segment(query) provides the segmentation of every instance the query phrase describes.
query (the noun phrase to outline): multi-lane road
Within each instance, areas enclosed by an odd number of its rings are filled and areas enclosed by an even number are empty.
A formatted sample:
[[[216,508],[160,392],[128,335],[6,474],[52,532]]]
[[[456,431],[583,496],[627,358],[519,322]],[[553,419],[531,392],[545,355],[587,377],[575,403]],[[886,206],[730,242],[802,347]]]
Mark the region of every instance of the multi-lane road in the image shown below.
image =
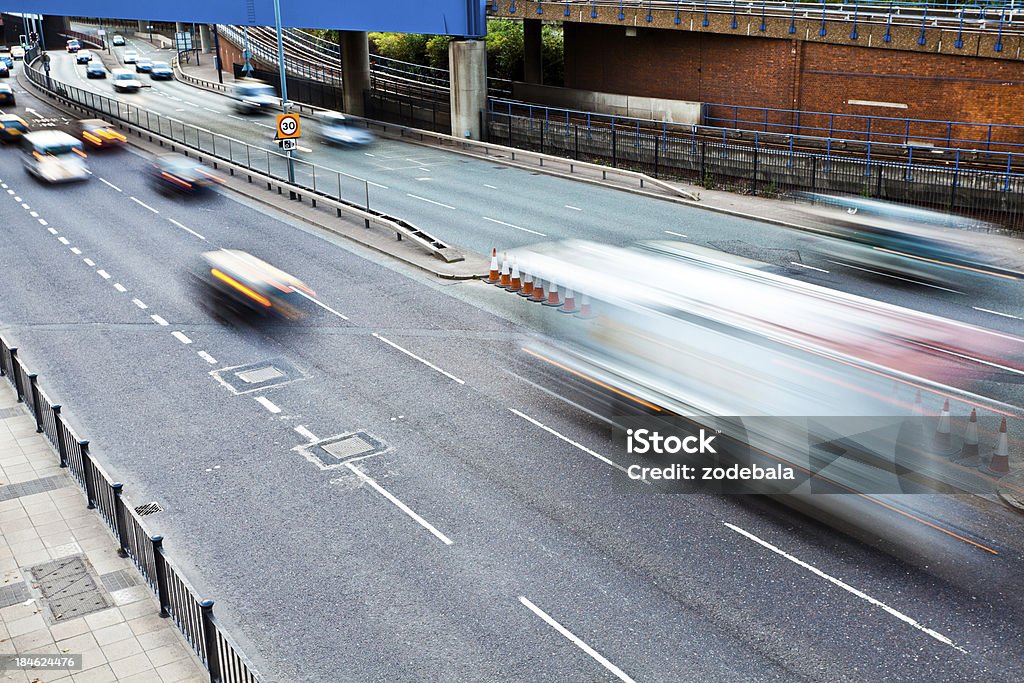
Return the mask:
[[[134,505],[156,500],[164,510],[146,519],[201,593],[217,599],[217,612],[267,680],[695,680],[1020,680],[1022,556],[1016,514],[989,500],[950,502],[959,519],[939,519],[909,507],[865,503],[866,528],[888,533],[837,530],[767,499],[702,495],[662,495],[621,475],[628,459],[614,448],[605,424],[525,381],[515,372],[521,339],[550,312],[478,282],[445,283],[232,193],[186,199],[161,194],[146,180],[143,155],[131,149],[88,157],[94,177],[82,184],[48,188],[29,179],[12,149],[0,149],[1,272],[0,327],[94,447],[95,454],[130,489]],[[782,267],[798,261],[830,272],[790,268],[801,278],[1014,333],[1020,321],[977,309],[1022,315],[1019,290],[999,283],[977,296],[892,286],[802,258],[810,237],[769,225],[556,179],[387,139],[366,150],[339,150],[304,142],[318,162],[373,180],[381,205],[456,244],[481,252],[547,239],[584,237],[619,243],[672,236],[750,256],[762,253]],[[202,250],[241,247],[302,278],[317,291],[304,322],[286,326],[228,326],[199,305],[187,277]],[[270,138],[269,121],[235,115],[227,98],[171,81],[122,98],[248,140]],[[109,81],[88,81],[68,57],[53,52],[53,77],[111,95]],[[18,112],[64,127],[60,113],[20,92]],[[237,373],[272,365],[281,375],[266,382],[247,382]],[[320,445],[359,432],[369,452],[350,439],[331,453]],[[1020,405],[1019,385],[1007,385],[998,398]]]

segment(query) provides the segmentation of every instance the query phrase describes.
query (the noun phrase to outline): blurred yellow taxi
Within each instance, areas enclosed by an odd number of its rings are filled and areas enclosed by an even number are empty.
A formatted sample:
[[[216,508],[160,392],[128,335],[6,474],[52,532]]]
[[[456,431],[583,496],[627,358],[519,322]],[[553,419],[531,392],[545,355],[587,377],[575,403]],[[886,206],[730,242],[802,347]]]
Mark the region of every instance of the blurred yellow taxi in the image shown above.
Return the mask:
[[[98,149],[120,146],[126,142],[127,138],[119,132],[110,124],[100,119],[87,119],[79,121],[82,140],[93,148]]]
[[[10,143],[18,141],[21,137],[30,131],[25,121],[15,115],[0,115],[0,140]]]

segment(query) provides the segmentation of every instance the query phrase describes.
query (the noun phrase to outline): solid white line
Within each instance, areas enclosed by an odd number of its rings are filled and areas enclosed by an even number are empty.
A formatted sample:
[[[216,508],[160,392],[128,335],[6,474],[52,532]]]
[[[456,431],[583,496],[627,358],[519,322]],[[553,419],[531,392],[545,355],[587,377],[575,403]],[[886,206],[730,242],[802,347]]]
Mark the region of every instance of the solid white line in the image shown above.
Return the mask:
[[[59,232],[55,229],[51,227],[47,229],[50,234],[57,235],[58,233]]]
[[[184,344],[190,344],[194,342],[182,332],[178,331],[173,331],[172,335]]]
[[[370,185],[372,185],[386,190],[390,188],[389,187],[375,182],[369,181],[365,181]]]
[[[295,288],[293,291],[335,315],[345,320],[350,320],[347,316],[335,310],[329,306],[323,303],[316,298],[305,293]]]
[[[820,272],[825,273],[829,273],[830,271],[823,269],[807,265],[802,263],[796,262],[791,261],[790,264],[799,267]]]
[[[46,226],[48,225],[48,222],[42,218],[38,219],[38,220],[41,225]]]
[[[486,216],[482,216],[483,219],[488,221],[509,227],[529,233],[544,237],[548,237],[546,234],[512,224],[496,219],[491,218]]]
[[[200,351],[196,353],[202,358],[209,364],[216,364],[217,360],[208,353],[204,351]]]
[[[203,107],[203,109],[209,112],[214,113],[218,113],[216,114],[222,113],[221,111],[206,107]]]
[[[921,281],[902,277],[888,273],[883,272],[861,267],[845,263],[829,260],[830,263],[843,266],[854,269],[900,280],[937,289],[953,293],[964,294],[961,291],[947,288]]]
[[[679,237],[686,238],[688,239],[688,236],[684,234],[668,230],[664,230],[665,233],[668,234]]]
[[[61,236],[57,238],[61,243],[67,246],[70,244],[66,237]]]
[[[627,469],[604,456],[563,435],[551,428],[543,424],[531,417],[513,408],[508,408],[511,412],[555,436],[603,462],[625,473],[628,473]]]
[[[430,362],[420,357],[374,332],[373,336],[383,342],[440,373],[460,384],[464,385],[465,381],[449,373]]]
[[[244,121],[246,120],[242,118],[235,115],[229,114],[227,116],[230,118],[236,119],[237,120]]]
[[[100,181],[113,189],[118,192],[122,192],[122,190],[118,187],[109,182],[103,178],[97,176]]]
[[[618,678],[625,683],[636,683],[633,679],[603,656],[580,639],[524,596],[519,596],[519,601],[526,607],[575,645],[581,649]]]
[[[488,184],[485,183],[484,186],[491,189],[498,189],[498,187]]]
[[[169,218],[168,220],[173,224],[182,229],[203,240],[207,239],[202,235],[189,228],[177,221]]]
[[[270,412],[274,414],[280,413],[281,409],[271,401],[265,397],[259,396],[254,399]]]
[[[127,292],[127,290],[122,284],[118,283],[114,283],[114,288],[119,292],[123,293]]]
[[[846,583],[789,554],[768,542],[761,539],[749,532],[727,522],[723,522],[727,527],[826,580],[875,606],[879,607],[902,621],[927,634],[942,643],[948,645],[961,652],[966,652],[944,635],[924,626],[912,618],[853,587]]]
[[[410,197],[446,208],[450,209],[455,210],[455,207],[450,205],[439,202],[416,195],[409,193],[405,193]]]
[[[141,201],[135,197],[131,195],[130,199],[140,205],[152,212],[157,214],[160,212]]]
[[[1020,317],[1015,315],[1004,313],[997,311],[973,306],[972,308],[979,311],[993,314],[999,316],[1016,319],[1023,319]]]
[[[147,305],[139,299],[135,298],[131,300],[136,306],[143,310],[147,309],[149,305]]]
[[[307,438],[310,443],[314,443],[319,440],[314,434],[303,425],[301,425],[294,427],[295,431],[304,437]]]
[[[101,269],[97,270],[97,274],[99,274],[102,278],[106,279],[110,279],[111,276],[105,270]]]
[[[577,211],[583,211],[583,209],[575,206],[569,205],[564,205],[565,207],[566,208]]]
[[[92,260],[88,258],[84,258],[83,260],[87,265],[91,267],[95,267],[96,264]]]
[[[79,255],[82,253],[81,250],[76,247],[71,247],[70,249],[74,254]]]
[[[168,321],[167,321],[160,316],[155,314],[150,316],[154,322],[161,326],[165,326],[169,325]]]
[[[412,510],[406,505],[382,487],[374,480],[364,473],[351,463],[347,462],[344,465],[349,469],[410,517],[433,534],[437,538],[447,545],[452,545],[453,541]]]

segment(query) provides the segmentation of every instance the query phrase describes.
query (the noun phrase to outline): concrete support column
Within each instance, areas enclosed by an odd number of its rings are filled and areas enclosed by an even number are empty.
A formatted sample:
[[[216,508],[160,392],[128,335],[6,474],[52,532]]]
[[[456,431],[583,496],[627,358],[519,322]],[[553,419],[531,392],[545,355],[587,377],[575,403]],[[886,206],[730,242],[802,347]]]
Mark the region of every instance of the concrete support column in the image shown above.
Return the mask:
[[[175,22],[175,33],[188,31],[188,28],[186,24],[182,22]]]
[[[481,112],[485,110],[487,93],[486,72],[486,46],[484,40],[452,40],[449,47],[451,124],[453,136],[478,140],[482,139]]]
[[[343,101],[345,112],[357,116],[365,116],[364,92],[370,90],[370,67],[367,32],[361,31],[341,31]]]
[[[147,31],[147,27],[148,23],[143,20],[137,20],[137,33],[143,33]]]
[[[538,19],[524,19],[523,23],[524,31],[524,79],[525,83],[543,84],[543,69],[542,56],[543,52],[542,39],[542,21]]]
[[[206,24],[199,24],[199,41],[200,47],[203,53],[209,53],[213,51],[213,40],[210,26]]]

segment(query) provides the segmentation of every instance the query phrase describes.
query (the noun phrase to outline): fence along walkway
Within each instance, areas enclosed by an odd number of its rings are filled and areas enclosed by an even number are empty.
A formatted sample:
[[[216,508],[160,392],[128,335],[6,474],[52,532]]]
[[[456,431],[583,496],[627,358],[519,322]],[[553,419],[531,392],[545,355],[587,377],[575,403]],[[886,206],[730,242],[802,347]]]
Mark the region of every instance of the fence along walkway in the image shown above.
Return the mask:
[[[164,552],[162,536],[150,534],[134,509],[124,502],[124,485],[109,476],[93,457],[89,441],[81,439],[66,422],[60,405],[54,403],[40,386],[37,375],[29,371],[19,356],[17,347],[12,347],[0,336],[0,376],[5,376],[15,390],[19,402],[24,402],[36,422],[36,432],[43,434],[57,452],[62,468],[66,467],[85,492],[88,509],[95,509],[118,541],[118,554],[131,560],[159,601],[161,616],[172,620],[209,672],[211,683],[259,683],[258,674],[247,659],[222,629],[213,614],[214,601],[198,599],[196,592],[173,565]]]

